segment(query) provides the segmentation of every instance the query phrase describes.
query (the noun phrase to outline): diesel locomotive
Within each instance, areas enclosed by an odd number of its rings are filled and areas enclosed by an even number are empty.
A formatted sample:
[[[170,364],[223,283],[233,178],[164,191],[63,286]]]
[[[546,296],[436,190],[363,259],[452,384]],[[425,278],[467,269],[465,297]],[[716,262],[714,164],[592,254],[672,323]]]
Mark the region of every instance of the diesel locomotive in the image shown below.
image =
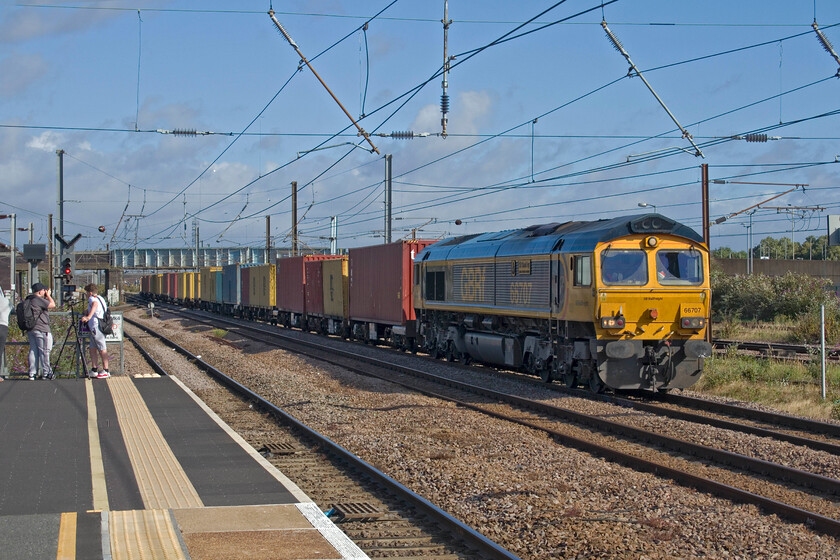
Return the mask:
[[[657,213],[602,220],[544,224],[521,229],[456,237],[429,245],[415,256],[413,294],[419,344],[433,356],[468,362],[472,360],[514,368],[521,368],[547,381],[558,380],[571,387],[582,383],[598,393],[606,388],[666,390],[691,386],[701,377],[704,359],[712,354],[706,335],[710,306],[709,253],[700,236],[688,227]]]

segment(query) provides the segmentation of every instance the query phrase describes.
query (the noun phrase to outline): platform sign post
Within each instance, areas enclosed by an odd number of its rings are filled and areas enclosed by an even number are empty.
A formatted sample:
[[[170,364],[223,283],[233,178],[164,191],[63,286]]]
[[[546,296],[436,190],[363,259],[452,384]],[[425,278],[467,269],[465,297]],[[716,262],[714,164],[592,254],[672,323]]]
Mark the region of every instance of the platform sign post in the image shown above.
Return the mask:
[[[120,351],[120,373],[125,374],[124,361],[124,347],[123,324],[123,316],[122,312],[112,312],[111,314],[113,322],[113,329],[112,333],[106,335],[106,348],[108,343],[118,343]]]

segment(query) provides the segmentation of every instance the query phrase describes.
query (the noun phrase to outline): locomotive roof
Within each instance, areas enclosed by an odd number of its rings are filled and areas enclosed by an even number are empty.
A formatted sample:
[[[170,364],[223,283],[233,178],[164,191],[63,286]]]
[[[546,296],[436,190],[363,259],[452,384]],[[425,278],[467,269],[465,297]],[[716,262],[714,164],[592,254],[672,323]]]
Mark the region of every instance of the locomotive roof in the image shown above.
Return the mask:
[[[521,229],[461,236],[447,239],[429,246],[419,253],[416,259],[430,261],[447,259],[534,255],[560,251],[565,252],[592,252],[598,244],[633,234],[646,234],[665,233],[682,237],[693,241],[702,242],[702,237],[690,228],[664,216],[655,213],[633,215],[595,221],[574,221],[536,225]]]

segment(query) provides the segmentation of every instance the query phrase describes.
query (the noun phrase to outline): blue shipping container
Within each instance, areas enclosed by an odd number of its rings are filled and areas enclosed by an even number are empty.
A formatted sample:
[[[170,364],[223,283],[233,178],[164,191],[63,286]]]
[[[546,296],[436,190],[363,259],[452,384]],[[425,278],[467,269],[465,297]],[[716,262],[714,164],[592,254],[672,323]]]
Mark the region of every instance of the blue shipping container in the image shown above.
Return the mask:
[[[240,264],[222,266],[222,294],[221,301],[226,304],[240,305],[241,301],[240,296]]]

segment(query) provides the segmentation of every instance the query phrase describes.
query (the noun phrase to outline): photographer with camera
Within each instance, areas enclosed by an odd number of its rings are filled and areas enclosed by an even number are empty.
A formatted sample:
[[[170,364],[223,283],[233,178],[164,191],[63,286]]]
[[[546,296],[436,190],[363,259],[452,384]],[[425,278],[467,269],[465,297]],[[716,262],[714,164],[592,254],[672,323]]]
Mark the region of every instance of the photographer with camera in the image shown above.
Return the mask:
[[[85,286],[84,289],[87,293],[89,305],[88,309],[85,315],[81,317],[81,321],[87,323],[89,329],[91,334],[90,339],[89,349],[92,367],[90,377],[102,379],[110,377],[109,368],[109,361],[106,343],[105,334],[100,327],[99,321],[103,318],[107,307],[102,297],[98,295],[98,289],[96,285],[91,283]],[[100,356],[102,360],[103,370],[98,372],[98,364]]]
[[[34,381],[40,367],[44,379],[53,379],[53,372],[50,363],[51,336],[50,329],[50,318],[48,310],[57,307],[51,295],[51,290],[44,284],[37,282],[32,287],[32,292],[26,299],[29,303],[34,320],[34,327],[27,331],[29,346],[29,379]]]

